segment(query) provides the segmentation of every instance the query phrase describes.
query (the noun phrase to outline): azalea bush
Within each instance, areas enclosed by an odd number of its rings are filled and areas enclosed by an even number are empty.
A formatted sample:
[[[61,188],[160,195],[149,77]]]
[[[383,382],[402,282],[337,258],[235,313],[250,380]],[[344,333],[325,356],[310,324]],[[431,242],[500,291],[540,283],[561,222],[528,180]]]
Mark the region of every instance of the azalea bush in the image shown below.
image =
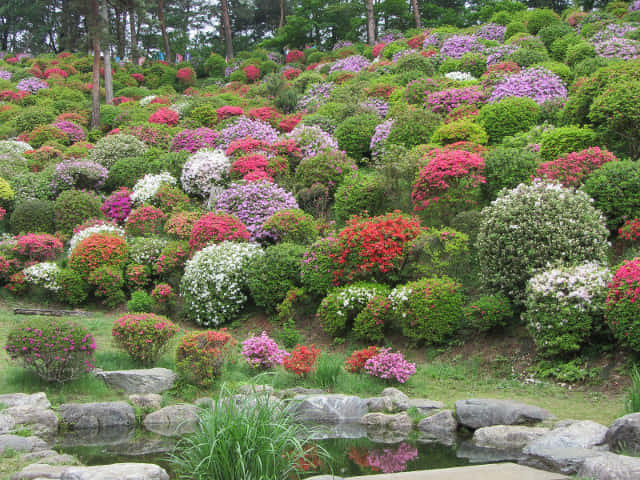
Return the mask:
[[[484,332],[489,331],[497,327],[502,327],[507,325],[514,315],[511,303],[505,295],[499,293],[494,295],[485,295],[478,298],[466,306],[464,310],[465,322],[468,326],[479,332]]]
[[[288,353],[278,347],[277,343],[263,331],[260,336],[251,336],[246,340],[242,342],[242,355],[250,366],[259,369],[270,369],[282,364]]]
[[[77,243],[69,257],[69,267],[80,274],[84,279],[88,278],[91,272],[96,269],[105,266],[123,267],[127,260],[128,256],[128,247],[123,237],[106,233],[95,233]]]
[[[225,241],[239,241],[248,240],[250,236],[249,232],[239,219],[230,214],[215,212],[211,212],[197,219],[191,230],[191,235],[189,241],[189,246],[195,251],[200,250],[210,243],[219,243]]]
[[[285,369],[299,376],[306,376],[315,370],[315,365],[320,355],[321,351],[313,345],[307,346],[298,344],[283,360],[283,365]]]
[[[406,383],[416,371],[416,364],[408,361],[404,357],[402,353],[394,353],[388,348],[380,348],[377,353],[366,361],[364,367],[364,372],[368,375],[390,381],[395,381],[399,383]]]
[[[147,236],[156,235],[162,232],[164,223],[166,220],[166,215],[158,208],[151,206],[142,206],[131,211],[125,222],[125,231],[128,235],[135,236]]]
[[[185,192],[203,197],[208,197],[213,187],[225,184],[228,178],[231,161],[221,150],[200,150],[190,157],[184,165],[180,181]]]
[[[167,318],[151,313],[136,313],[122,316],[113,323],[112,336],[115,344],[129,355],[132,360],[143,365],[148,366],[155,364],[159,357],[163,354],[172,338],[179,332],[179,328]]]
[[[371,346],[364,349],[354,351],[346,360],[344,366],[347,371],[353,373],[360,373],[364,371],[364,368],[367,361],[379,353],[379,347],[375,346]]]
[[[176,351],[176,366],[179,374],[186,382],[205,386],[213,384],[221,372],[222,368],[229,358],[237,342],[224,328],[220,330],[197,331],[188,333],[181,338]]]
[[[13,253],[26,261],[30,261],[41,262],[49,260],[55,260],[57,256],[61,254],[63,246],[61,241],[53,235],[47,234],[38,234],[30,233],[25,235],[17,236],[15,240],[15,245],[12,249]]]
[[[176,185],[176,180],[172,175],[167,172],[163,172],[159,174],[148,174],[136,182],[130,197],[133,203],[142,204],[149,202],[163,185]]]
[[[637,352],[640,351],[640,317],[638,313],[640,305],[639,299],[640,291],[640,259],[634,258],[623,263],[617,270],[608,286],[605,311],[607,321],[616,339],[620,344]]]
[[[542,163],[538,168],[536,172],[536,176],[560,182],[566,187],[576,187],[580,185],[585,177],[595,170],[599,168],[607,162],[617,161],[616,156],[605,149],[598,147],[592,147],[578,152],[574,152],[567,155],[551,161]]]

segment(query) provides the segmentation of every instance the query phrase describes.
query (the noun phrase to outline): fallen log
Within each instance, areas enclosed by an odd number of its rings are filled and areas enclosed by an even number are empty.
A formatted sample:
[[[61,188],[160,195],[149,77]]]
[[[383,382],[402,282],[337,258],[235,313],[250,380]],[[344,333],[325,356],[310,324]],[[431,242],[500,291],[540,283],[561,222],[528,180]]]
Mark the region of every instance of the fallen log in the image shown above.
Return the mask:
[[[47,309],[25,308],[14,308],[12,313],[19,315],[29,315],[52,316],[89,316],[92,314],[90,312],[78,310],[63,310]]]

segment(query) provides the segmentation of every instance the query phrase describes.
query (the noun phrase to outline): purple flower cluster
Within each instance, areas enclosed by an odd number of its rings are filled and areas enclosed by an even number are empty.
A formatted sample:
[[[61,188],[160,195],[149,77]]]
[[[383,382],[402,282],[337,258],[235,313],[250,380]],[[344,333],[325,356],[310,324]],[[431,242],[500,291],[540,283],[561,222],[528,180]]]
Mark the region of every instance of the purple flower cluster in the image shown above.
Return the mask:
[[[402,353],[392,353],[390,348],[381,348],[378,354],[366,361],[364,369],[366,373],[372,376],[388,380],[395,380],[401,383],[405,383],[416,371],[416,364],[408,361],[404,357]]]
[[[507,97],[529,97],[535,100],[539,105],[547,101],[557,99],[565,99],[567,96],[567,89],[560,77],[545,69],[537,67],[533,67],[516,74],[505,76],[495,87],[491,93],[489,100],[490,103],[496,102]]]
[[[423,41],[423,49],[428,49],[431,47],[438,48],[442,43],[442,37],[437,33],[432,33],[428,35],[427,35]]]
[[[448,113],[461,106],[477,104],[482,102],[484,98],[484,94],[480,88],[475,85],[470,87],[458,88],[449,89],[430,93],[427,97],[424,105],[428,107],[435,113]]]
[[[392,58],[392,62],[396,63],[398,60],[415,52],[413,51],[415,50],[407,49],[403,49],[393,54]]]
[[[378,42],[387,44],[403,38],[403,36],[401,33],[393,32],[388,32],[383,34],[378,38]]]
[[[497,47],[493,47],[487,50],[486,49],[487,56],[486,65],[490,66],[503,61],[507,56],[515,52],[519,48],[515,45],[502,45]]]
[[[360,108],[366,111],[376,114],[380,119],[384,119],[388,113],[389,109],[389,103],[381,99],[375,98],[371,98],[365,101],[364,101],[359,104]]]
[[[270,144],[275,143],[278,139],[278,132],[268,124],[258,119],[254,120],[244,116],[239,116],[232,124],[220,131],[217,141],[218,146],[226,149],[235,140],[246,138],[251,138],[264,141]]]
[[[298,125],[289,133],[285,136],[294,140],[303,153],[305,157],[311,157],[326,151],[336,151],[339,149],[338,144],[334,137],[317,126],[302,125]]]
[[[599,56],[607,58],[616,58],[626,60],[636,59],[640,53],[640,43],[624,38],[613,37],[598,42],[594,42],[595,51]]]
[[[440,50],[440,55],[444,57],[449,57],[459,59],[466,53],[473,52],[483,52],[485,47],[480,43],[475,35],[453,35],[444,41]]]
[[[220,193],[217,199],[216,209],[237,216],[247,228],[254,240],[263,240],[272,239],[270,233],[263,230],[263,223],[274,214],[282,210],[299,208],[298,204],[293,195],[277,185],[267,181],[257,181],[253,182],[232,184],[228,189]]]
[[[340,40],[342,41],[339,41],[334,45],[332,50],[335,51],[345,47],[348,47],[353,45],[353,43],[349,41],[344,40]]]
[[[31,93],[35,93],[41,89],[46,89],[50,87],[47,82],[39,79],[35,77],[28,77],[30,78],[25,78],[19,81],[16,88],[21,91],[27,91]]]
[[[10,80],[12,75],[11,72],[4,70],[0,70],[0,79],[3,80]]]
[[[112,193],[105,201],[101,208],[102,212],[109,218],[116,221],[121,224],[128,218],[133,206],[133,201],[131,198],[132,192],[124,186],[121,189]]]
[[[330,68],[330,73],[341,71],[357,73],[364,69],[368,68],[371,64],[368,59],[360,55],[354,55],[344,58],[345,59],[340,59],[333,63]]]
[[[630,3],[629,8],[628,6],[628,11],[640,11],[640,0],[635,0],[634,2]]]
[[[506,30],[506,26],[501,25],[492,23],[488,23],[477,30],[476,35],[481,38],[488,40],[494,41],[503,42]]]
[[[95,190],[102,186],[108,177],[108,170],[103,166],[95,162],[84,160],[66,160],[56,165],[51,182],[51,188],[57,192],[74,188],[82,190],[82,189]]]
[[[372,153],[373,158],[378,158],[382,154],[383,150],[384,144],[389,135],[394,124],[394,119],[390,119],[384,122],[383,122],[376,126],[374,133],[371,139],[370,145],[370,149]]]
[[[265,369],[269,369],[282,364],[288,353],[280,349],[274,340],[268,336],[264,330],[260,336],[253,336],[242,342],[242,354],[248,362],[250,366]]]
[[[54,123],[53,126],[57,128],[63,132],[73,143],[86,140],[86,135],[82,127],[70,121],[62,120]]]
[[[627,33],[635,31],[639,28],[635,25],[629,24],[608,24],[605,28],[598,32],[593,35],[590,40],[594,43],[598,43],[612,38],[623,38]]]
[[[189,129],[183,130],[174,136],[171,146],[171,151],[187,151],[193,153],[201,149],[214,147],[219,134],[210,128],[202,127],[193,130]]]
[[[327,102],[329,100],[330,96],[336,85],[332,82],[319,82],[310,86],[306,92],[301,98],[299,102],[299,106],[309,112],[315,111],[320,106]]]
[[[384,473],[391,473],[406,471],[408,462],[414,460],[418,457],[418,452],[417,448],[404,442],[395,449],[388,448],[372,450],[367,456],[367,460],[370,466]]]

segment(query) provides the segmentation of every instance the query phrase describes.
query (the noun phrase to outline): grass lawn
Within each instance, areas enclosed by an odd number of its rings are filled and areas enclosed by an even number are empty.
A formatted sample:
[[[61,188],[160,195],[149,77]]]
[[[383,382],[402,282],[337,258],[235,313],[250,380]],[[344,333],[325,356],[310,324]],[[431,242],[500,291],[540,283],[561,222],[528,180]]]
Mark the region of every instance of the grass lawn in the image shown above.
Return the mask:
[[[568,388],[551,383],[524,383],[512,375],[510,368],[489,368],[472,355],[452,359],[436,355],[433,360],[425,361],[424,351],[407,351],[407,356],[418,363],[417,373],[404,385],[398,386],[409,395],[443,401],[449,407],[453,407],[455,400],[476,397],[486,397],[508,399],[529,403],[546,408],[559,418],[590,419],[607,425],[624,413],[625,394],[620,392],[607,392],[595,387]],[[0,354],[0,393],[45,391],[52,403],[104,401],[125,399],[124,395],[107,388],[101,381],[89,375],[63,385],[54,385],[45,383],[26,370],[10,361],[4,350]],[[212,395],[222,382],[231,387],[252,381],[271,384],[278,389],[295,386],[322,387],[320,379],[313,375],[304,380],[282,369],[257,375],[240,358],[225,367],[223,374],[210,392],[195,387],[181,386],[165,395],[165,402],[190,401],[200,396]],[[96,311],[89,317],[75,318],[94,334],[97,343],[96,366],[108,370],[137,368],[124,353],[115,349],[111,341],[111,325],[121,312],[106,313]],[[364,397],[377,395],[387,384],[370,376],[352,374],[342,371],[337,377],[331,390],[335,392],[356,394]],[[11,304],[4,302],[0,307],[0,337],[3,347],[9,330],[30,317],[13,314]],[[334,359],[334,363],[343,363],[349,348],[344,345],[322,345],[323,350]],[[246,337],[251,320],[232,324],[230,330],[240,342]],[[173,352],[175,343],[162,357],[157,366],[174,368]],[[193,327],[183,324],[185,330]],[[309,338],[309,344],[317,339]]]

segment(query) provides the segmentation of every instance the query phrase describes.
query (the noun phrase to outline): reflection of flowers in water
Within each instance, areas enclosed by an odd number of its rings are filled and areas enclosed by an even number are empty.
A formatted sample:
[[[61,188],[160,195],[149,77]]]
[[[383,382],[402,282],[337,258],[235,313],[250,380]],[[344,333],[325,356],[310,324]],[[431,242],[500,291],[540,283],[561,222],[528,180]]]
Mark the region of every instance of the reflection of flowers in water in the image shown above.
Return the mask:
[[[389,449],[375,450],[371,451],[367,457],[368,462],[371,467],[375,469],[378,469],[384,473],[391,473],[405,471],[407,467],[408,462],[417,458],[418,454],[417,448],[406,443],[402,443],[395,449]]]
[[[391,448],[379,449],[368,451],[364,448],[353,448],[349,450],[348,457],[358,465],[364,469],[369,469],[375,472],[390,473],[406,471],[408,462],[417,458],[418,454],[417,448],[408,444],[403,442],[395,449]]]

